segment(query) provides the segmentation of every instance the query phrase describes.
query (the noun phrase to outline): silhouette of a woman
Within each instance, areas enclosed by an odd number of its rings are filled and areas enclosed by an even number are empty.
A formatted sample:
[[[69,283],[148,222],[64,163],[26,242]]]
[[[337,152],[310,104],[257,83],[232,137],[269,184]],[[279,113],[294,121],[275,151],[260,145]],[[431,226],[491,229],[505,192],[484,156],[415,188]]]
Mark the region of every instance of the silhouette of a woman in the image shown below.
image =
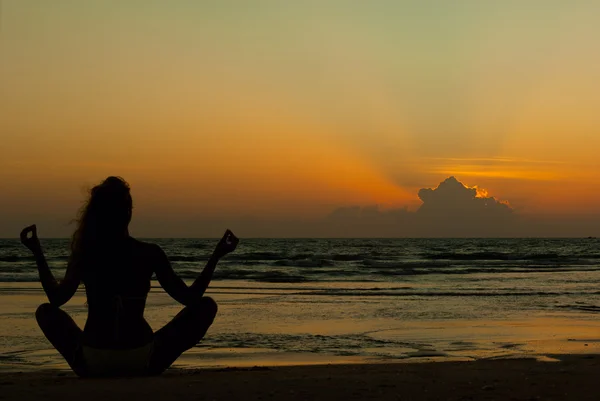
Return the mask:
[[[170,366],[182,353],[196,345],[204,336],[216,316],[217,304],[210,298],[203,295],[211,280],[215,268],[220,258],[235,250],[238,240],[229,229],[220,241],[199,277],[189,286],[174,272],[165,253],[158,245],[138,241],[129,235],[128,226],[132,216],[132,199],[128,184],[121,178],[109,177],[101,184],[93,188],[88,202],[81,210],[77,228],[72,238],[71,252],[64,279],[58,282],[49,269],[38,238],[35,224],[21,231],[21,242],[34,253],[43,288],[50,302],[43,304],[36,311],[37,322],[47,338],[66,360],[78,376],[127,376],[160,374]],[[186,307],[170,323],[154,333],[144,318],[145,303],[153,273],[168,294]],[[74,295],[81,281],[84,285],[87,294],[88,316],[83,332],[68,314],[59,308]]]

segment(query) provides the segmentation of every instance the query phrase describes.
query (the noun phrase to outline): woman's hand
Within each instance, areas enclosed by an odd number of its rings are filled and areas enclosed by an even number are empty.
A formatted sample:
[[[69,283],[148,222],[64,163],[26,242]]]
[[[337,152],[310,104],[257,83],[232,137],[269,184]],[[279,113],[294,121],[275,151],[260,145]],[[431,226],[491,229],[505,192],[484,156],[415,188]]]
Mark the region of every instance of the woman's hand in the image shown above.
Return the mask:
[[[41,247],[40,242],[37,236],[37,229],[36,225],[32,225],[23,229],[20,235],[20,239],[23,245],[25,246],[35,254],[33,255],[37,255],[41,253]],[[31,232],[31,237],[28,236]]]
[[[217,245],[214,253],[216,257],[220,258],[234,251],[239,243],[239,239],[229,230],[227,230],[222,238]]]

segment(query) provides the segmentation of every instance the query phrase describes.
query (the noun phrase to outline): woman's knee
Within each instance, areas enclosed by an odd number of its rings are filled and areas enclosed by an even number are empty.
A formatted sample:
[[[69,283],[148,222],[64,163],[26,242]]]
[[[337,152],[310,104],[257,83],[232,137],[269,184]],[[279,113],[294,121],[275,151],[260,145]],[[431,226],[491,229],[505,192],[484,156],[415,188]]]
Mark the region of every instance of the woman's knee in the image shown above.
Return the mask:
[[[57,312],[58,308],[49,303],[44,303],[39,306],[36,311],[35,315],[37,322],[41,325],[48,321],[52,316],[56,315],[56,310]]]
[[[208,317],[214,319],[218,311],[218,306],[216,302],[210,297],[203,297],[198,303],[188,308],[191,313],[198,316],[204,317]]]
[[[201,300],[200,304],[200,308],[203,312],[204,314],[208,315],[214,319],[214,318],[217,314],[218,310],[218,306],[216,302],[213,298],[209,297],[203,297]]]
[[[216,315],[218,311],[218,305],[216,301],[212,298],[210,297],[202,297],[203,307],[209,311],[213,312],[212,314]]]

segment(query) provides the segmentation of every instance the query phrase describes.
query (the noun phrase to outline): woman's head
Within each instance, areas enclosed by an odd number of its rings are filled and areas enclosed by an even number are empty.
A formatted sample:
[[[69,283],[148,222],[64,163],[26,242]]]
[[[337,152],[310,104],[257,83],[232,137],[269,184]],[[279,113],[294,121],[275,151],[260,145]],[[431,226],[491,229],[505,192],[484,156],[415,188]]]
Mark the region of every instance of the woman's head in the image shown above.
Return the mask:
[[[87,204],[84,209],[80,219],[80,223],[84,219],[94,223],[104,234],[121,234],[125,233],[130,222],[132,214],[132,199],[129,185],[122,178],[110,176],[99,185],[92,188],[90,197]]]
[[[131,220],[133,207],[129,184],[121,178],[111,176],[98,185],[92,188],[89,199],[80,211],[80,215],[77,221],[78,226],[73,236],[71,247],[73,256],[78,254],[77,258],[85,258],[86,255],[95,254],[106,245],[117,242],[128,235],[128,226]]]

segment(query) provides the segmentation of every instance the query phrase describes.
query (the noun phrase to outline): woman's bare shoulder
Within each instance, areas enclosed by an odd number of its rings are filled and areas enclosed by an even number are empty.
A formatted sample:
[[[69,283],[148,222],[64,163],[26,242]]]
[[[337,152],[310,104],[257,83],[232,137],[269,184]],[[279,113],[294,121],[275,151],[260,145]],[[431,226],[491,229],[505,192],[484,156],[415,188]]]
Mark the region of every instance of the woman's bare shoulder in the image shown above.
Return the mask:
[[[142,253],[146,255],[155,257],[164,255],[165,254],[162,248],[157,244],[143,241],[136,239],[132,237],[131,239],[134,247],[137,251]]]

